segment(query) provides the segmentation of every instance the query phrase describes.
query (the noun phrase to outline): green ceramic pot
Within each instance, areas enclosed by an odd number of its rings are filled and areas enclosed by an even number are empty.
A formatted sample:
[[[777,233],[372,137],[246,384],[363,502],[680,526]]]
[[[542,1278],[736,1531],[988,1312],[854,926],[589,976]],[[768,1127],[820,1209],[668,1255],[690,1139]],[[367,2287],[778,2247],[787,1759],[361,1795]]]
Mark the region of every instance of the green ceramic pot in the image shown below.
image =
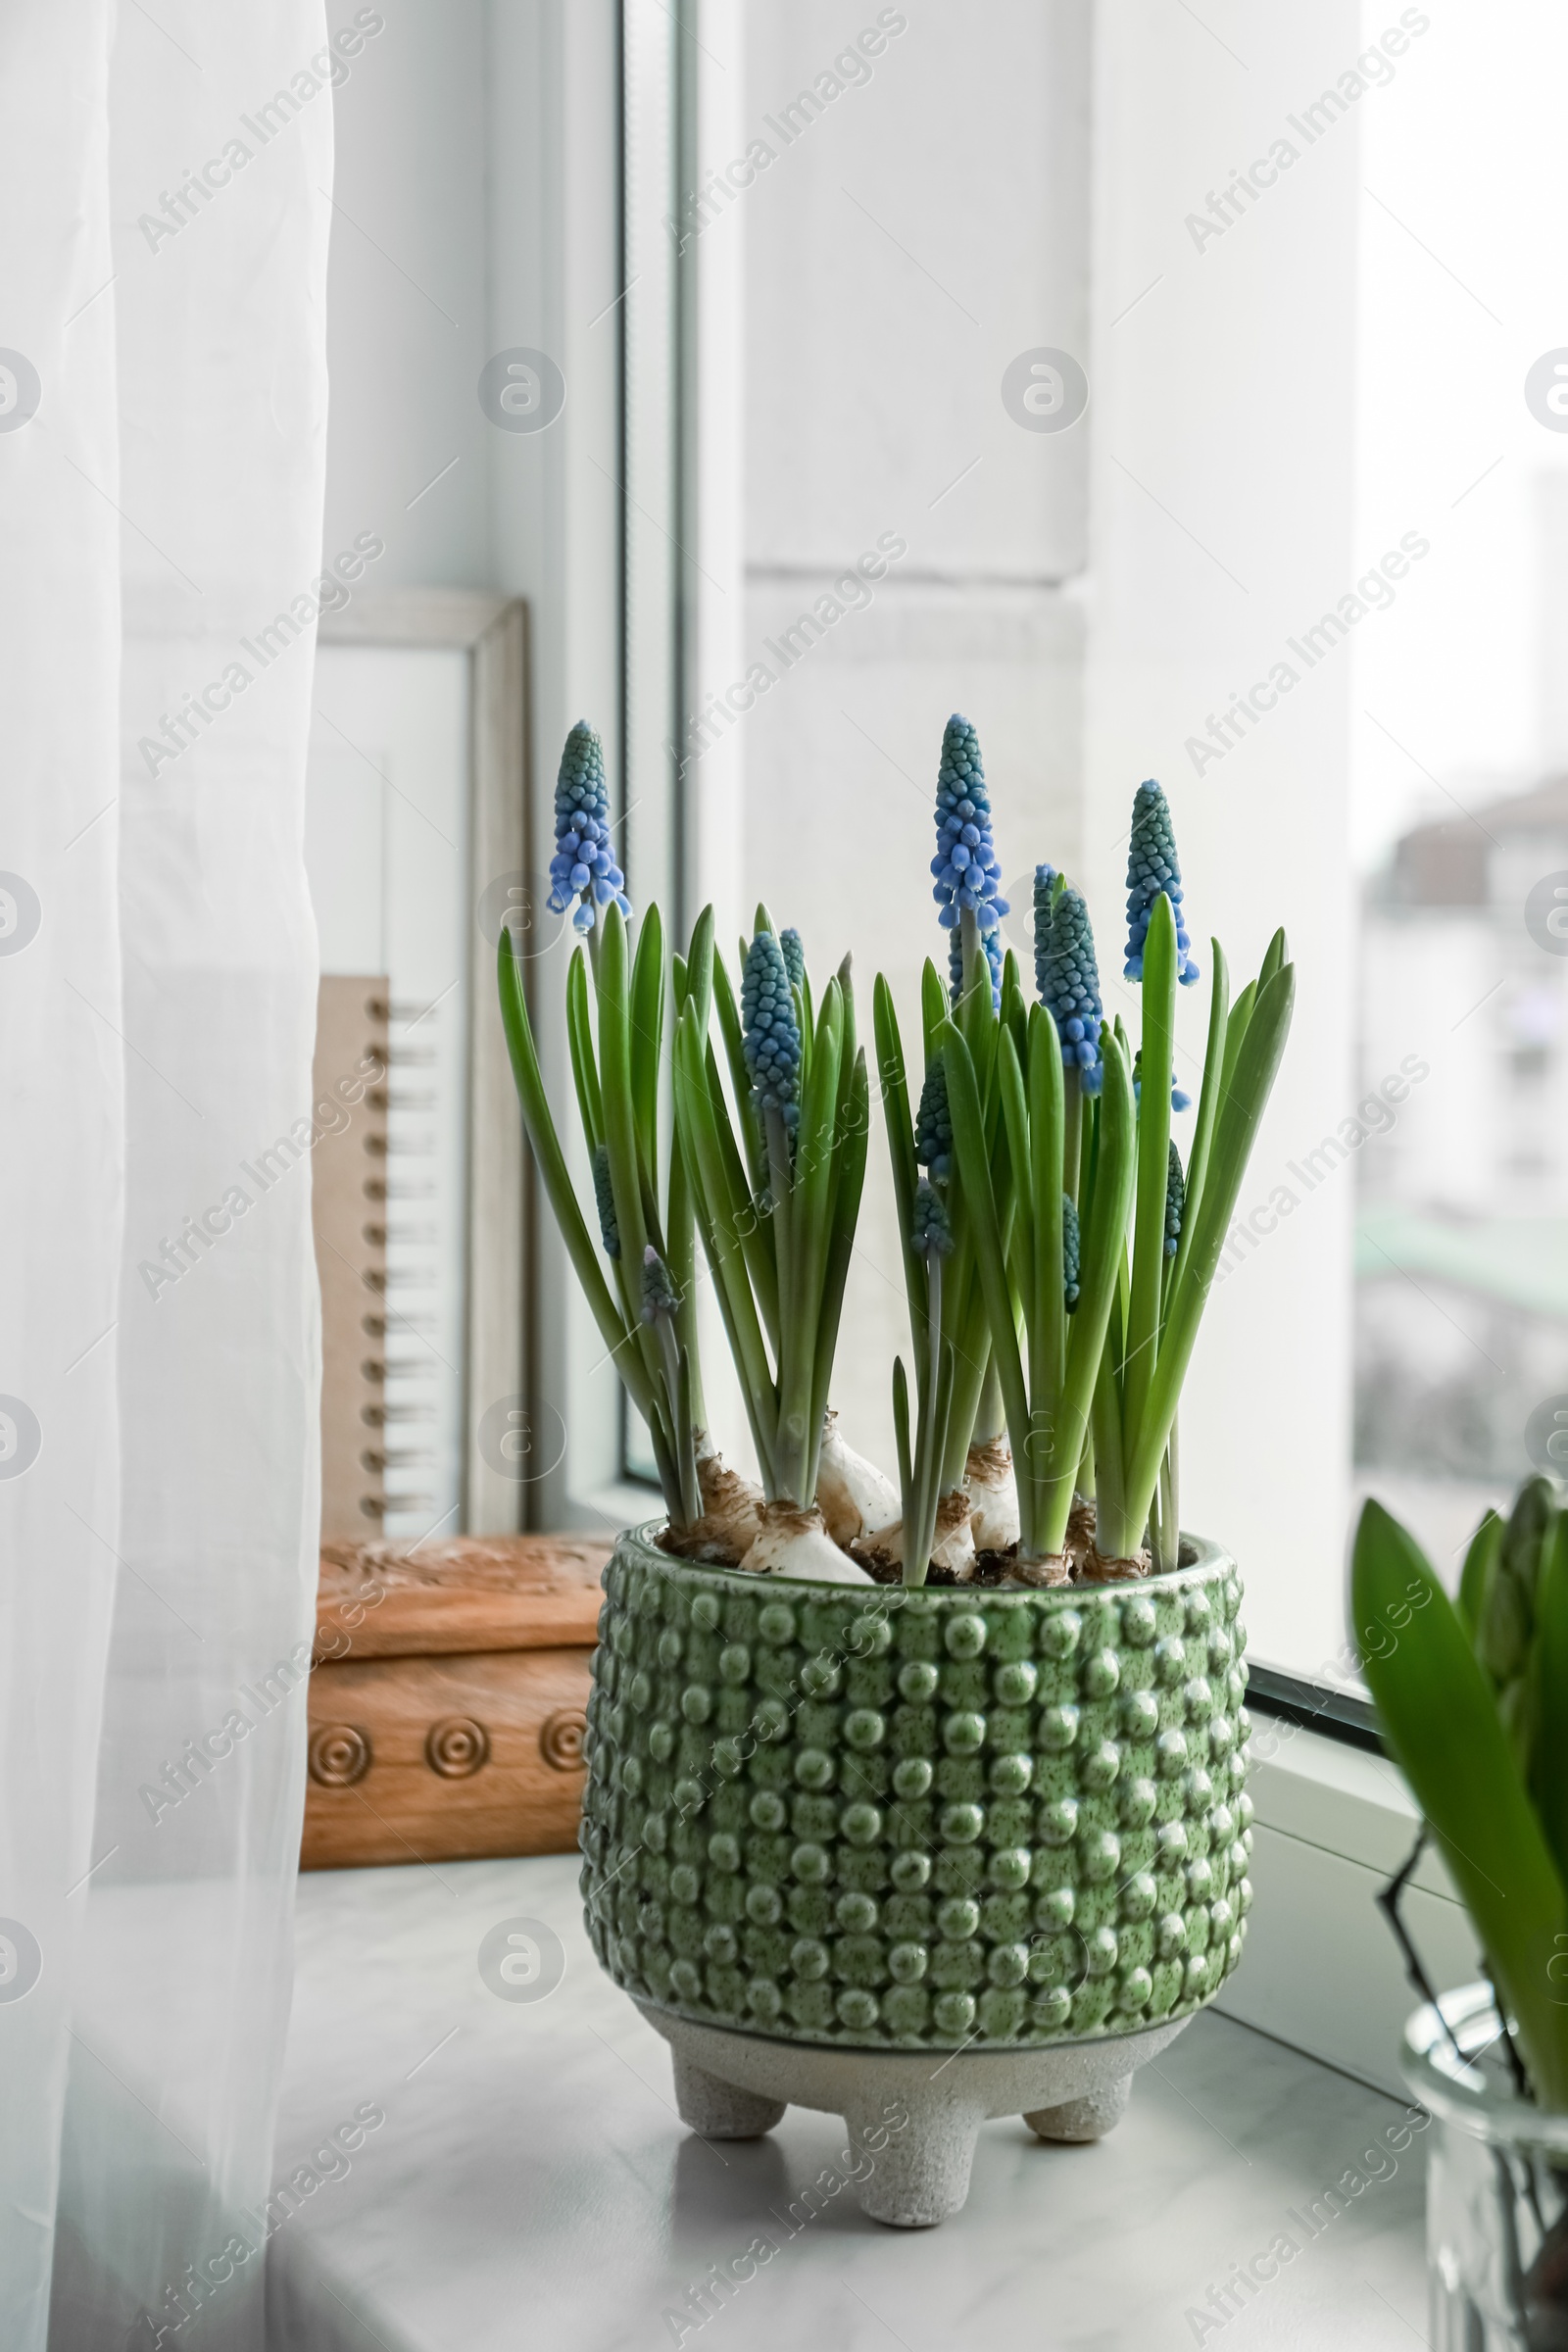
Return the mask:
[[[1200,1543],[1192,1566],[1132,1584],[1035,1590],[827,1586],[688,1564],[657,1548],[652,1525],[622,1535],[607,1570],[588,1723],[582,1886],[592,1943],[608,1974],[632,1996],[700,2023],[847,2048],[1041,2046],[1136,2031],[1203,2006],[1238,1963],[1250,1899],[1240,1578],[1228,1554]]]

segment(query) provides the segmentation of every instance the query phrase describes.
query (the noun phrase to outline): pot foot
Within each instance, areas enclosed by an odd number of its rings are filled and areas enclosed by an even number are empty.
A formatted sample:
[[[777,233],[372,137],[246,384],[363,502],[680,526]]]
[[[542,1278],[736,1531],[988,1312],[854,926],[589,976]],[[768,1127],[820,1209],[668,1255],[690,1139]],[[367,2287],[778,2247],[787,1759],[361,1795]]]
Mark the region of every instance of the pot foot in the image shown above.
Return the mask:
[[[927,2104],[904,2101],[904,2121],[890,2121],[885,2107],[847,2108],[844,2118],[851,2147],[861,2151],[873,2168],[858,2189],[860,2208],[869,2217],[895,2228],[915,2229],[933,2227],[963,2206],[967,2197],[974,2150],[983,2110],[936,2099]],[[877,2138],[886,2142],[872,2154]]]
[[[740,2088],[704,2070],[672,2048],[672,2069],[677,2111],[688,2128],[705,2139],[748,2139],[762,2136],[779,2123],[786,2111],[785,2103]]]
[[[1132,2078],[1130,2073],[1103,2087],[1078,2099],[1024,2114],[1023,2120],[1040,2139],[1052,2142],[1077,2144],[1096,2142],[1111,2131],[1126,2111],[1130,2096]]]

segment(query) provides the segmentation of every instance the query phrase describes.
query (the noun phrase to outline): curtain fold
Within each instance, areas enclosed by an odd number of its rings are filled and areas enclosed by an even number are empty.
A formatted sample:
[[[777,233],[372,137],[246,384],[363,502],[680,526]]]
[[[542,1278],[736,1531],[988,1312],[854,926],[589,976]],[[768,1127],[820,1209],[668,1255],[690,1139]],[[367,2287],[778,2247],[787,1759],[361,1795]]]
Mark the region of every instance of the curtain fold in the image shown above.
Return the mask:
[[[8,1247],[0,1263],[0,2069],[9,2099],[0,2152],[0,2340],[9,2352],[150,2352],[167,2343],[261,2352],[272,2115],[286,2031],[318,1531],[319,1346],[308,1154],[318,957],[301,847],[325,451],[324,311],[335,68],[319,0],[163,0],[155,13],[89,0],[11,0],[0,16],[0,165],[10,235],[0,356],[0,619],[8,670],[0,829],[0,1041],[10,1146],[0,1159]]]

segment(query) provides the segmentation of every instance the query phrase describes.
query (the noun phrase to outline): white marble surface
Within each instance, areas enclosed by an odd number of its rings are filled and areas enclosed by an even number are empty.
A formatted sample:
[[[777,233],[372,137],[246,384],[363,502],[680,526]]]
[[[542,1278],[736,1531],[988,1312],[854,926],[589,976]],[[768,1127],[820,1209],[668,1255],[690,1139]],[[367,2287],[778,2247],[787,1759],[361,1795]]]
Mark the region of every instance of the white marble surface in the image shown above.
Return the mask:
[[[1141,2352],[1203,2343],[1390,2352],[1425,2338],[1422,2143],[1382,2157],[1373,2182],[1221,2328],[1190,2318],[1231,2269],[1258,2254],[1330,2185],[1401,2117],[1397,2105],[1226,2019],[1201,2016],[1139,2081],[1124,2124],[1094,2148],[1045,2147],[1012,2119],[983,2129],[967,2208],[934,2232],[895,2232],[862,2218],[848,2190],[792,2236],[785,2209],[841,2148],[835,2119],[794,2109],[766,2141],[710,2146],[685,2132],[672,2108],[668,2050],[596,1968],[578,1921],[575,1856],[310,1875],[301,1882],[292,2048],[273,2177],[281,2181],[363,2104],[385,2110],[340,2176],[313,2190],[270,2241],[273,2352],[612,2352],[670,2344],[845,2352],[959,2352],[1000,2345]],[[507,2002],[481,1982],[476,1954],[488,1929],[519,1915],[547,1922],[565,1946],[565,1975],[546,2000]],[[761,2231],[780,2251],[703,2325],[686,2301],[711,2265],[741,2254]]]

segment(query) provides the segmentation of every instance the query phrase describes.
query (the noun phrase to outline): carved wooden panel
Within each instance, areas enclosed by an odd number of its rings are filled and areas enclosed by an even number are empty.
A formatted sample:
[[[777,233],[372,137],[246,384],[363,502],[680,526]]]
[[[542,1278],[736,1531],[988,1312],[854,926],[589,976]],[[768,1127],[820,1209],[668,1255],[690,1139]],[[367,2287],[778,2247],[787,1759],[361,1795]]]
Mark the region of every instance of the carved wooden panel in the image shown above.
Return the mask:
[[[319,1664],[310,1678],[311,1761],[301,1863],[307,1869],[567,1851],[575,1846],[582,1787],[581,1728],[590,1688],[590,1648],[574,1647],[343,1660]]]
[[[345,1540],[378,1533],[385,1506],[384,1453],[388,985],[384,977],[324,975],[320,978],[314,1067],[313,1222],[322,1305],[322,1537]]]

